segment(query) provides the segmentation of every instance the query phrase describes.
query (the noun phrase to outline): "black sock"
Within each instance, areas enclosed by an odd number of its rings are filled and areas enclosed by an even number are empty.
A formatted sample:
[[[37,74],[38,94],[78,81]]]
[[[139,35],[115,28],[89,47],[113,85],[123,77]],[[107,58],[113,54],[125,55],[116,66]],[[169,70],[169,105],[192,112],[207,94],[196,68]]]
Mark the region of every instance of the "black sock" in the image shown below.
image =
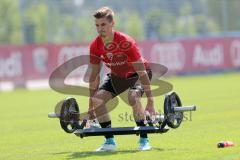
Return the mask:
[[[144,120],[143,120],[136,122],[137,126],[147,126],[144,124]],[[145,133],[141,133],[140,136],[142,138],[148,138],[147,134]]]
[[[100,123],[101,127],[104,128],[111,128],[111,121],[106,122]],[[106,139],[109,138],[114,138],[113,134],[106,134],[108,135],[104,135]]]

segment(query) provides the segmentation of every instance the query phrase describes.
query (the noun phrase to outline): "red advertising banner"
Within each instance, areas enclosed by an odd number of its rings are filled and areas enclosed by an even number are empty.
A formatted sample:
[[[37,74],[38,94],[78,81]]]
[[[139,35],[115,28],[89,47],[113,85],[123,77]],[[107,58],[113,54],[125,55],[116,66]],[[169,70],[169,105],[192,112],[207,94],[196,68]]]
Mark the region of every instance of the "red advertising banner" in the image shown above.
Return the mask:
[[[200,39],[166,41],[146,41],[138,43],[141,51],[142,51],[143,56],[151,62],[165,65],[168,69],[168,74],[203,73],[201,72],[219,71],[231,69],[240,68],[240,38],[232,37],[234,38],[222,38]],[[12,46],[0,46],[0,84],[4,82],[12,82],[16,85],[23,85],[30,80],[47,80],[53,71],[59,66],[68,60],[81,55],[88,55],[89,49],[87,44],[81,45],[74,44],[76,45],[34,45]],[[87,66],[81,66],[70,74],[71,76],[79,77],[80,79],[84,76]]]

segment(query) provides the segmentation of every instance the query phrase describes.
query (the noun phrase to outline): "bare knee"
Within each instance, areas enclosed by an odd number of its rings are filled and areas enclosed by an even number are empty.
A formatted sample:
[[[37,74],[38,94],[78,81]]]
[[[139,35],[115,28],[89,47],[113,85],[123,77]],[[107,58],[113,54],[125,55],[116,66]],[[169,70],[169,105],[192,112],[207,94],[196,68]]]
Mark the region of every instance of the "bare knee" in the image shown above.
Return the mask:
[[[137,103],[140,103],[141,95],[140,91],[136,90],[130,90],[128,94],[128,99],[129,103],[132,107],[136,106]]]
[[[108,100],[109,101],[112,97],[113,96],[109,93],[103,90],[98,91],[93,97],[91,97],[92,106],[93,105],[95,107],[101,106],[106,104]]]
[[[106,105],[106,103],[110,100],[112,95],[107,93],[108,92],[103,91],[99,91],[92,97],[91,98],[91,104],[94,109],[94,111],[97,117],[98,118],[102,116],[105,117],[107,116],[108,118],[108,111]]]
[[[95,109],[96,108],[100,106],[105,105],[105,101],[102,99],[96,96],[93,96],[91,99],[92,105]]]

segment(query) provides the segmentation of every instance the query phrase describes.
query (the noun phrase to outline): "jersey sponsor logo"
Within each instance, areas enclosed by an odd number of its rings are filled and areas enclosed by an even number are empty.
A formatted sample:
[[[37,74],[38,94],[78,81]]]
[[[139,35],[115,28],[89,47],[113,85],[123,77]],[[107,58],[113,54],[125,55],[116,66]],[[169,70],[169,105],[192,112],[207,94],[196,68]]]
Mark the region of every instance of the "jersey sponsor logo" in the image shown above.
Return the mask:
[[[108,58],[108,59],[112,60],[110,62],[106,62],[106,64],[108,67],[121,66],[127,64],[127,55],[123,53],[119,53],[114,55],[112,53],[108,53],[106,54]]]
[[[112,62],[106,63],[106,66],[110,67],[121,66],[127,64],[127,62],[125,61],[121,61],[123,62]]]

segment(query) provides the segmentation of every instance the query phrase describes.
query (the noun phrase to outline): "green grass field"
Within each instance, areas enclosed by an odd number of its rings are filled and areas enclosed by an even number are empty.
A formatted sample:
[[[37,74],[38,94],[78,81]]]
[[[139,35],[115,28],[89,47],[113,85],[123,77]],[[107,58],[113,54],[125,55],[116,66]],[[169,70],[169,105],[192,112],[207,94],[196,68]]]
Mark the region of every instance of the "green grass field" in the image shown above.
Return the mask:
[[[121,159],[137,159],[184,160],[240,160],[240,73],[226,73],[219,75],[214,75],[187,77],[174,77],[166,79],[169,82],[174,85],[174,89],[181,97],[183,104],[187,105],[194,104],[198,106],[197,112],[192,113],[192,120],[183,122],[179,129],[171,130],[165,134],[155,134],[149,135],[151,144],[153,148],[151,151],[141,152],[137,150],[138,146],[138,137],[134,135],[126,136],[116,136],[116,140],[118,144],[118,151],[113,153],[98,153],[92,152],[103,143],[103,137],[89,137],[81,139],[72,134],[72,135],[65,133],[60,127],[57,119],[49,119],[47,116],[48,112],[53,111],[56,103],[69,95],[63,95],[50,90],[33,91],[19,90],[12,92],[0,93],[0,100],[1,104],[0,109],[0,160],[24,160],[28,159],[39,160],[84,159],[92,159],[96,160],[101,159],[112,159],[116,160]],[[126,121],[122,122],[118,114],[131,113],[131,109],[120,101],[120,105],[111,114],[113,121],[113,127],[122,126],[133,126],[135,122]],[[230,140],[234,142],[236,146],[220,149],[216,147],[217,143],[223,140]],[[82,110],[87,111],[87,97],[77,97],[78,102]],[[154,98],[159,110],[163,108],[163,96]],[[190,114],[185,114],[189,118]]]

